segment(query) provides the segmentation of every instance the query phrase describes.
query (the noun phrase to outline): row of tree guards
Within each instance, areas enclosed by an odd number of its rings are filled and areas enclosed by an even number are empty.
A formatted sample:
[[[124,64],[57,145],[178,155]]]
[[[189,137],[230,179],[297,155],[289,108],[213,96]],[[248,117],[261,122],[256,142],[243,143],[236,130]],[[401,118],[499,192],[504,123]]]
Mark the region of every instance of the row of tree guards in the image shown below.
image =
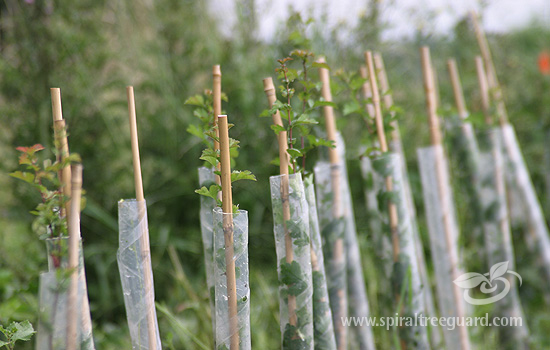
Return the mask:
[[[280,175],[270,177],[270,183],[279,286],[281,344],[283,349],[376,349],[376,343],[370,326],[343,326],[342,317],[369,317],[370,313],[345,159],[345,144],[336,127],[327,65],[321,57],[318,61],[326,139],[331,143],[326,161],[319,161],[312,170],[293,167],[291,128],[289,134],[278,103],[272,78],[263,79],[264,89],[277,133]],[[392,112],[393,100],[381,55],[365,52],[365,65],[360,71],[364,81],[362,92],[366,110],[376,125],[375,149],[361,160],[369,222],[382,279],[376,282],[392,298],[380,308],[384,316],[471,316],[475,300],[468,300],[456,281],[470,263],[462,258],[448,162],[437,112],[437,97],[429,49],[423,46],[420,51],[431,145],[417,150],[434,272],[431,280],[427,267],[397,121],[384,121],[384,112]],[[487,268],[506,262],[505,270],[515,265],[510,229],[509,201],[523,215],[512,215],[528,228],[525,240],[538,258],[540,271],[550,280],[550,238],[545,220],[506,110],[486,40],[477,20],[473,17],[482,56],[475,58],[486,128],[477,134],[470,123],[455,61],[447,62],[459,116],[443,126],[456,142],[456,150],[473,184],[474,209],[482,213],[477,234],[483,236],[485,252],[478,257]],[[234,142],[229,136],[228,116],[222,114],[221,69],[215,65],[213,70],[212,109],[214,166],[198,168],[200,187],[219,186],[222,191],[211,197],[201,196],[200,222],[216,349],[245,350],[251,348],[250,303],[247,211],[234,209],[232,194],[231,148]],[[47,240],[49,271],[40,275],[40,322],[36,349],[94,349],[80,233],[80,206],[82,166],[64,166],[59,175],[63,193],[69,200],[59,213],[68,221],[68,237]],[[146,207],[141,175],[134,90],[128,86],[127,91],[136,198],[119,201],[119,246],[117,257],[133,349],[162,349],[156,315]],[[467,327],[447,328],[404,324],[392,329],[394,349],[448,349],[466,350],[472,348]],[[58,89],[51,89],[57,153],[61,160],[70,156]],[[499,328],[503,348],[527,349],[529,332],[524,321],[523,327],[503,327]],[[511,295],[497,302],[496,316],[523,316],[515,279],[506,279]]]

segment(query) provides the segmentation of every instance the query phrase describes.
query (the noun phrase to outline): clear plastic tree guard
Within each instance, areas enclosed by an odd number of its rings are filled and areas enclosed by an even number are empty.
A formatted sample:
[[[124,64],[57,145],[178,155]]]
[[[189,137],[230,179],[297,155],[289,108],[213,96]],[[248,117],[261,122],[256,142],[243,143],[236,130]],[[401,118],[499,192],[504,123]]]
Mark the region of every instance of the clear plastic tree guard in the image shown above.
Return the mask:
[[[215,299],[214,274],[213,243],[213,210],[216,205],[216,203],[214,199],[204,196],[200,196],[200,216],[201,232],[203,245],[205,264],[207,285],[209,292],[209,298],[211,310],[212,324],[212,329],[215,333]],[[198,170],[200,188],[204,186],[208,188],[215,183],[215,175],[212,168],[200,167]]]
[[[215,291],[216,326],[216,346],[218,350],[229,350],[232,336],[231,327],[231,322],[237,322],[237,332],[239,339],[239,350],[251,350],[250,319],[250,296],[248,250],[248,220],[247,211],[240,210],[236,213],[223,213],[222,209],[218,207],[213,210],[214,244],[214,269]],[[236,283],[237,312],[236,319],[230,319],[228,303],[229,298],[227,286],[224,221],[224,216],[228,216],[227,220],[232,220],[233,242]]]
[[[305,190],[305,194],[308,206],[309,218],[309,227],[311,246],[312,279],[313,287],[313,311],[314,333],[314,344],[316,350],[336,350],[336,343],[332,319],[332,312],[330,308],[329,297],[327,286],[327,277],[325,271],[324,259],[322,247],[322,243],[319,225],[315,192],[315,187],[313,183],[313,176],[309,175],[304,182]]]
[[[79,303],[77,304],[80,308],[78,313],[80,322],[78,327],[79,343],[82,350],[91,350],[95,349],[92,331],[92,326],[85,274],[81,240],[79,240],[79,262],[78,269],[79,289],[83,289],[79,292],[78,297]],[[55,237],[46,239],[46,243],[49,272],[54,274],[61,273],[68,268],[68,237]],[[61,285],[56,287],[51,284],[55,280],[45,275],[45,283],[49,283],[49,288],[53,291],[57,290],[63,292],[66,298],[66,292]],[[38,339],[46,339],[51,336],[47,327],[40,327],[38,333]],[[57,279],[58,284],[65,283],[61,277]],[[43,338],[39,333],[46,332],[47,335]],[[53,320],[44,319],[54,326]],[[43,346],[48,346],[52,344],[45,341]],[[49,297],[45,291],[44,293],[45,301]],[[54,310],[49,310],[48,313],[53,312],[58,313]],[[40,307],[51,307],[40,304]],[[38,348],[41,349],[51,349],[49,348]],[[37,340],[37,345],[41,342]]]
[[[39,320],[36,343],[36,350],[65,350],[67,347],[67,325],[69,274],[60,269],[58,270],[50,271],[40,274],[39,283]],[[93,345],[90,338],[83,338],[83,328],[81,322],[76,328],[77,346],[77,350],[90,349],[90,343]],[[84,290],[84,285],[79,280],[77,295],[79,301],[83,298]],[[83,308],[78,306],[77,315],[77,319],[81,319]]]
[[[362,266],[362,262],[357,235],[353,205],[353,201],[349,185],[346,161],[346,152],[345,143],[341,134],[338,131],[336,142],[343,175],[342,190],[342,196],[344,208],[344,216],[346,219],[346,243],[348,283],[349,295],[349,310],[350,316],[357,317],[370,317],[370,313],[366,287]],[[374,338],[371,326],[364,326],[362,327],[351,327],[354,336],[351,340],[355,341],[361,350],[375,350]]]
[[[332,166],[328,163],[322,162],[315,167],[315,180],[320,228],[323,241],[323,250],[330,304],[332,312],[335,335],[338,348],[346,348],[347,336],[347,328],[342,325],[341,319],[348,316],[347,283],[346,267],[347,263],[345,246],[346,230],[346,222],[341,205],[341,184],[340,180],[342,172],[341,166]],[[338,189],[337,193],[333,192],[333,178],[335,181],[334,188]]]
[[[527,235],[532,242],[530,245],[536,252],[539,257],[540,264],[548,280],[550,280],[550,235],[545,220],[543,212],[537,197],[536,192],[530,178],[526,165],[520,150],[515,132],[512,126],[508,124],[502,127],[502,136],[504,148],[506,151],[508,165],[507,170],[508,175],[507,179],[511,189],[519,195],[514,197],[522,206],[524,215],[527,219],[529,234]]]
[[[384,214],[384,227],[390,227],[388,211],[388,203],[393,203],[396,207],[398,215],[398,229],[399,251],[398,261],[393,264],[392,278],[393,295],[399,295],[399,299],[403,301],[403,308],[399,316],[415,317],[415,315],[425,315],[424,286],[419,272],[414,233],[413,224],[405,190],[405,181],[400,156],[395,153],[391,153],[372,159],[373,173],[373,178],[377,188],[384,188],[378,197],[386,199],[380,209]],[[400,338],[408,348],[429,349],[427,327],[417,326],[399,328]],[[384,184],[387,177],[391,177],[393,186],[391,194],[386,191]]]
[[[278,265],[280,309],[280,322],[282,337],[282,349],[314,349],[313,334],[313,299],[311,249],[309,230],[309,210],[300,172],[298,174],[274,176],[270,177],[270,184],[274,223],[274,232]]]
[[[117,254],[117,258],[119,269],[132,345],[132,349],[139,350],[151,350],[150,344],[156,344],[156,349],[160,350],[161,346],[154,300],[153,277],[149,248],[147,214],[145,201],[138,201],[134,199],[118,201],[119,237],[119,248]],[[147,252],[144,257],[143,251]],[[141,246],[146,243],[146,247]]]
[[[461,292],[453,282],[453,275],[459,275],[463,273],[458,261],[458,229],[454,204],[450,186],[447,162],[442,149],[440,145],[417,149],[425,209],[431,248],[432,260],[437,262],[434,267],[440,317],[449,317],[464,316],[465,305],[462,297],[457,297]],[[446,348],[450,350],[461,349],[465,346],[469,347],[469,338],[460,334],[465,331],[459,327],[451,330],[447,327],[443,327]],[[453,266],[451,256],[457,261],[457,266]],[[449,247],[447,243],[448,239],[451,243]]]
[[[505,181],[504,156],[502,146],[502,135],[500,127],[479,134],[480,162],[480,183],[478,196],[482,205],[484,235],[487,258],[487,271],[496,264],[506,262],[509,270],[515,271],[515,261],[507,208],[507,201]],[[494,304],[494,309],[499,317],[520,317],[525,320],[523,311],[519,297],[517,287],[516,277],[507,273],[508,282],[512,285],[508,295]],[[510,349],[528,349],[528,333],[527,324],[524,320],[521,326],[498,327],[502,345]]]

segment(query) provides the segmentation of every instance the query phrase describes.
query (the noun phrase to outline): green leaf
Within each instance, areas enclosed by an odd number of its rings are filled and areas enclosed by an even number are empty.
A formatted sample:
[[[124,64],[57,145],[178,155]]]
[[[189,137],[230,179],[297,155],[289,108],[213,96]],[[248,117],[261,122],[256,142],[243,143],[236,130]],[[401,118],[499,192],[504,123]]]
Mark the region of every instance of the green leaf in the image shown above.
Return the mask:
[[[305,281],[305,277],[298,262],[294,260],[290,263],[282,262],[280,266],[281,274],[281,282],[289,287],[288,292],[291,295],[298,295],[307,289],[307,284]]]
[[[9,175],[13,177],[24,181],[28,183],[33,183],[35,179],[35,175],[31,173],[18,171],[16,171],[9,174]]]
[[[256,181],[256,177],[248,170],[241,171],[235,170],[234,170],[231,175],[231,182],[233,182],[241,180],[249,180]]]
[[[13,334],[11,338],[13,343],[14,343],[18,340],[25,341],[29,341],[34,333],[36,333],[33,328],[32,324],[27,320],[24,321],[20,323],[16,322],[15,322],[11,324],[15,326],[15,331]]]
[[[297,149],[287,149],[287,153],[294,159],[301,157],[303,155],[301,151]]]
[[[197,190],[195,190],[195,193],[217,200],[217,195],[220,190],[221,192],[221,186],[220,186],[216,184],[212,185],[208,188],[204,186]]]
[[[334,108],[338,108],[336,104],[334,102],[326,101],[316,101],[313,106],[313,108],[321,107],[326,106],[330,106]]]
[[[202,95],[196,95],[187,99],[184,103],[184,104],[189,105],[193,105],[202,107],[203,105],[204,107],[204,99]]]
[[[283,126],[275,124],[273,124],[272,126],[271,124],[271,129],[274,130],[277,135],[281,132],[286,131],[286,130]]]
[[[190,134],[200,138],[200,139],[205,140],[206,138],[201,128],[193,124],[190,124],[186,130]]]
[[[328,64],[326,63],[317,62],[313,62],[312,65],[313,68],[324,68],[330,70],[330,68]]]

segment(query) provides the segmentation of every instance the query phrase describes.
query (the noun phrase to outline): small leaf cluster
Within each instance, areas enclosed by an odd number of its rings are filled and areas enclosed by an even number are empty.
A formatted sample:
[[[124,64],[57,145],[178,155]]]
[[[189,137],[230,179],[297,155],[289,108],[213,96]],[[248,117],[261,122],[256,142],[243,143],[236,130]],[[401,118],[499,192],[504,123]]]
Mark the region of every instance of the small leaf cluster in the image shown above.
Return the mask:
[[[278,87],[283,100],[276,100],[271,108],[262,112],[261,116],[270,116],[279,111],[283,121],[283,125],[272,125],[271,127],[277,135],[286,130],[288,139],[289,165],[293,174],[305,170],[306,154],[318,146],[335,147],[332,143],[316,136],[311,133],[312,127],[318,123],[318,108],[325,106],[337,107],[334,103],[323,100],[320,96],[322,82],[313,82],[310,78],[310,69],[315,68],[330,68],[324,63],[315,62],[315,54],[309,50],[297,49],[291,52],[289,56],[278,60],[279,66],[276,70],[281,83]]]
[[[366,125],[368,132],[362,134],[361,144],[365,147],[365,151],[363,155],[380,154],[380,148],[376,141],[377,129],[374,115],[370,115],[366,106],[373,103],[372,98],[365,97],[362,89],[364,84],[368,84],[368,79],[361,77],[358,72],[350,72],[342,70],[338,70],[335,74],[336,78],[336,83],[341,94],[345,94],[346,98],[342,105],[342,114],[344,117],[349,116],[358,116],[363,120]],[[388,110],[381,100],[382,117],[385,132],[388,133],[394,129],[394,121],[397,121],[403,112],[401,108],[397,106],[391,106]],[[391,90],[382,93],[381,99],[387,94],[391,94]]]
[[[40,143],[29,147],[17,147],[16,150],[20,152],[19,160],[19,164],[24,170],[20,170],[10,173],[10,176],[23,181],[27,183],[39,193],[41,197],[41,201],[31,213],[37,217],[33,223],[33,230],[39,234],[40,239],[65,236],[67,233],[67,226],[66,217],[61,215],[61,211],[64,207],[69,198],[63,194],[62,188],[57,175],[64,168],[73,164],[81,161],[80,156],[74,153],[61,160],[59,156],[55,163],[48,159],[41,164],[37,153],[45,149]],[[84,207],[85,201],[81,207]]]
[[[4,327],[0,324],[0,333],[4,339],[0,338],[0,348],[5,347],[10,350],[14,349],[16,341],[29,341],[35,332],[31,323],[27,320],[20,323],[18,322],[12,322],[8,327]]]
[[[214,169],[214,175],[222,176],[219,170],[220,158],[220,150],[214,148],[214,142],[219,142],[219,138],[217,135],[217,125],[215,125],[215,117],[213,107],[213,95],[211,90],[205,90],[204,95],[195,95],[186,100],[185,104],[195,106],[194,115],[200,120],[200,124],[196,125],[190,125],[187,130],[191,134],[201,139],[205,146],[200,157],[201,160],[205,161],[206,166]],[[220,185],[213,183],[208,186],[204,186],[194,191],[200,195],[214,199],[219,207],[223,205],[218,197],[218,193],[222,190]],[[256,181],[256,177],[248,170],[239,171],[233,170],[231,176],[231,183],[242,180],[249,180]],[[229,142],[231,165],[233,168],[236,158],[238,157],[239,141],[230,137]],[[223,92],[221,96],[222,101],[227,101],[227,97]],[[239,206],[233,205],[233,212],[237,212]],[[227,126],[231,128],[233,124]]]
[[[201,122],[198,124],[192,124],[187,127],[187,132],[199,138],[208,148],[213,149],[213,140],[212,136],[216,136],[215,123],[215,119],[213,107],[213,94],[211,90],[205,90],[203,94],[197,94],[187,99],[184,104],[196,107],[195,108],[193,114]],[[228,102],[226,94],[222,92],[221,97],[222,101]]]

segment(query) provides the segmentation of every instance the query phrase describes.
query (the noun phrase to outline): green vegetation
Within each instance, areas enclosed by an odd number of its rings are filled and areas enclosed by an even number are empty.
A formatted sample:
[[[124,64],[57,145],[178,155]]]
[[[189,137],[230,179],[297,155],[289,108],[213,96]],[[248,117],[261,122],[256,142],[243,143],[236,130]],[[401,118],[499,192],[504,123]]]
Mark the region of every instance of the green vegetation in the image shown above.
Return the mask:
[[[268,178],[277,171],[270,163],[276,156],[276,141],[260,114],[266,107],[260,79],[272,74],[276,57],[287,57],[297,46],[291,34],[303,26],[294,13],[270,43],[255,38],[257,26],[253,0],[237,1],[238,20],[232,37],[223,36],[219,23],[208,13],[207,2],[187,0],[129,1],[6,1],[2,19],[0,66],[0,208],[0,324],[28,319],[33,325],[37,323],[38,273],[46,268],[46,250],[32,230],[33,216],[27,212],[40,201],[40,195],[25,183],[7,176],[17,168],[17,146],[44,144],[38,163],[52,156],[50,87],[61,87],[64,116],[71,131],[69,146],[85,160],[84,179],[88,200],[82,216],[82,233],[96,348],[110,350],[130,348],[118,272],[116,268],[117,230],[117,201],[133,193],[125,85],[135,86],[145,192],[148,196],[151,250],[162,340],[167,349],[209,348],[213,338],[203,319],[209,308],[200,231],[196,168],[201,165],[199,140],[185,132],[197,120],[185,102],[187,96],[198,95],[209,82],[212,64],[220,64],[224,73],[222,85],[230,103],[223,107],[236,125],[231,134],[241,141],[238,160],[255,174],[259,182],[238,182],[234,185],[241,207],[249,209],[249,241],[252,341],[257,349],[279,349],[277,289],[278,283]],[[478,52],[476,41],[466,21],[459,22],[452,36],[441,36],[420,29],[413,38],[397,42],[379,40],[383,27],[374,13],[367,13],[355,27],[343,25],[331,32],[323,20],[309,24],[311,51],[324,54],[334,73],[341,68],[356,70],[363,61],[362,51],[370,47],[383,53],[396,104],[403,108],[400,125],[418,216],[430,270],[434,264],[430,261],[415,148],[429,144],[418,49],[421,44],[430,45],[439,80],[442,108],[453,104],[452,91],[444,69],[447,57],[456,56],[470,111],[478,111],[474,57]],[[547,217],[550,213],[549,143],[550,128],[550,77],[540,75],[535,59],[550,40],[550,29],[535,23],[506,35],[489,35],[489,40],[510,116]],[[519,290],[535,348],[550,347],[550,316],[542,294],[547,285],[541,282],[532,253],[528,254],[521,230],[513,232],[517,260],[515,265],[525,281]],[[357,153],[349,152],[348,169],[367,284],[375,284],[377,262],[372,237],[367,225]],[[364,120],[345,116],[336,110],[338,123],[349,149],[364,136]],[[464,198],[455,198],[462,231],[470,232],[471,213]],[[472,339],[490,349],[496,330],[486,328]],[[341,106],[350,101],[346,92],[333,86],[334,101]],[[390,348],[381,335],[386,329],[374,328],[379,348]],[[21,350],[33,348],[33,341],[16,343]],[[367,286],[370,300],[376,300],[376,287]],[[312,161],[318,156],[313,150],[306,158]],[[338,30],[349,30],[349,35],[338,35]]]

